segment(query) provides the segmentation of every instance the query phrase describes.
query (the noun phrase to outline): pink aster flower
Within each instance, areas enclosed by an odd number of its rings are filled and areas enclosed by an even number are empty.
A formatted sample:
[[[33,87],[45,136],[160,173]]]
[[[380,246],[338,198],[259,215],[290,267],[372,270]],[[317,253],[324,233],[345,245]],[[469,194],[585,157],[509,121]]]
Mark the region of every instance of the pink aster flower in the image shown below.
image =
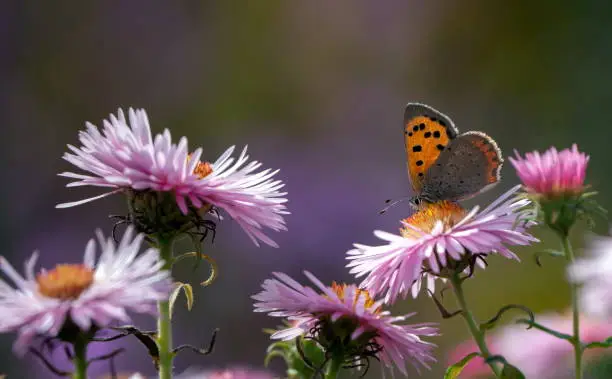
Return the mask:
[[[133,236],[133,230],[129,227],[118,246],[110,238],[106,239],[98,232],[98,244],[103,252],[97,262],[95,258],[96,244],[93,239],[87,243],[82,264],[60,264],[51,270],[42,270],[37,274],[33,273],[38,256],[35,252],[25,265],[25,277],[19,274],[4,258],[0,256],[0,270],[14,283],[15,288],[0,279],[0,332],[17,331],[19,336],[14,346],[17,353],[23,353],[37,336],[56,337],[68,319],[83,331],[89,331],[92,326],[100,328],[107,326],[114,320],[125,322],[130,321],[126,311],[132,311],[142,313],[156,313],[156,301],[167,299],[171,286],[167,271],[160,270],[163,264],[156,249],[148,249],[143,254],[138,254],[144,235]]]
[[[511,324],[502,327],[488,337],[487,343],[493,355],[503,355],[509,363],[519,368],[527,378],[550,379],[557,379],[573,377],[573,346],[566,341],[555,337],[536,329],[526,329],[525,325]],[[581,339],[586,343],[603,341],[612,334],[612,323],[581,317]],[[540,324],[553,330],[568,334],[572,334],[572,316],[569,312],[563,315],[555,313],[536,315],[536,321]],[[482,358],[477,357],[472,359],[461,373],[460,378],[488,378],[492,371]],[[449,355],[448,364],[453,364],[472,352],[478,351],[478,347],[472,339],[457,346]],[[587,349],[584,356],[587,361],[607,353],[605,349]]]
[[[565,149],[559,152],[553,147],[541,154],[536,151],[530,153],[526,153],[524,159],[515,151],[515,158],[509,157],[510,161],[515,168],[519,177],[525,186],[528,192],[548,196],[552,196],[568,194],[579,194],[583,192],[587,165],[589,158],[586,154],[578,151],[577,145],[574,144],[571,149]]]
[[[484,267],[484,257],[492,253],[497,253],[507,258],[519,260],[515,254],[509,250],[508,245],[526,245],[537,240],[524,230],[531,224],[520,220],[520,210],[530,202],[525,199],[517,200],[512,197],[520,187],[516,186],[496,200],[481,212],[477,206],[468,212],[455,203],[445,202],[426,204],[417,212],[402,222],[401,236],[381,231],[373,233],[387,244],[374,246],[355,244],[355,249],[348,251],[348,258],[351,262],[347,265],[357,277],[366,276],[361,285],[376,296],[383,294],[387,303],[393,302],[401,295],[405,296],[410,289],[414,298],[417,296],[424,280],[428,289],[433,292],[435,287],[435,280],[458,271],[470,270],[476,263]]]
[[[77,180],[68,184],[69,187],[86,185],[110,188],[110,191],[96,197],[59,205],[60,208],[75,206],[119,192],[136,191],[170,192],[182,214],[188,214],[191,208],[208,211],[212,206],[225,210],[245,231],[256,244],[261,241],[272,246],[278,245],[261,231],[264,226],[277,231],[286,229],[283,215],[287,214],[284,195],[280,190],[284,185],[281,181],[272,179],[278,171],[268,169],[257,172],[262,164],[256,161],[247,162],[246,147],[237,158],[233,157],[234,147],[230,147],[213,163],[199,161],[203,150],[199,148],[189,154],[186,137],[181,138],[178,144],[173,143],[168,129],[153,138],[146,112],[142,109],[134,111],[130,108],[127,120],[121,108],[116,116],[111,114],[108,120],[103,121],[104,127],[102,132],[93,124],[87,123],[87,129],[78,134],[82,147],[68,146],[72,153],[66,153],[63,158],[87,174],[65,172],[59,175]]]
[[[270,337],[274,339],[290,340],[302,335],[317,338],[324,346],[331,333],[343,341],[351,341],[351,347],[343,347],[344,351],[350,350],[354,352],[354,356],[345,357],[348,361],[365,354],[374,344],[378,349],[376,355],[391,370],[394,364],[402,373],[406,374],[406,360],[414,365],[429,368],[428,363],[436,361],[432,355],[433,344],[422,340],[421,337],[438,335],[437,329],[431,324],[398,324],[415,314],[400,316],[393,316],[387,311],[381,309],[382,302],[373,300],[367,292],[354,285],[338,285],[334,283],[331,287],[324,286],[311,272],[304,273],[321,293],[310,287],[303,286],[285,274],[275,273],[276,279],[267,279],[262,285],[263,291],[253,296],[256,312],[265,312],[274,317],[284,317],[293,322],[293,326],[275,333]],[[343,330],[339,331],[335,323],[343,320]]]
[[[568,274],[570,281],[584,284],[582,285],[580,298],[580,307],[582,311],[597,317],[606,318],[612,318],[612,237],[595,236],[591,238],[587,251],[588,257],[576,260],[572,265],[568,267]]]

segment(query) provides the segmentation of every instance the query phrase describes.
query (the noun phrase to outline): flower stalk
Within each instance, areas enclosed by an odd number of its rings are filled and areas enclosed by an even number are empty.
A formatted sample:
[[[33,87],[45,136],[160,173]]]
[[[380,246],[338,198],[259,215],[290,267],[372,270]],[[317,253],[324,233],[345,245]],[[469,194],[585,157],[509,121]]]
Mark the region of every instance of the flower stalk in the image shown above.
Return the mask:
[[[74,379],[87,379],[87,368],[88,364],[87,362],[86,353],[88,341],[85,336],[79,335],[74,344],[74,359],[73,357],[74,371],[72,377]]]
[[[463,317],[474,340],[479,348],[481,357],[486,361],[497,378],[501,378],[501,370],[495,362],[487,360],[492,356],[485,341],[484,332],[478,325],[473,315],[469,309],[466,301],[462,286],[462,280],[457,272],[450,279],[451,284]]]
[[[572,307],[573,329],[573,333],[571,342],[574,347],[575,369],[575,379],[582,379],[582,359],[583,347],[580,338],[580,318],[578,302],[578,284],[574,282],[570,283]],[[567,235],[561,235],[562,243],[565,254],[568,264],[572,264],[574,262],[575,258],[572,246]]]
[[[169,300],[158,301],[158,332],[157,343],[159,351],[159,379],[172,379],[173,360],[174,356],[172,352],[172,343],[171,312]],[[172,267],[173,253],[172,249],[173,239],[159,239],[158,246],[160,252],[160,256],[165,262],[162,270],[170,271]]]
[[[335,354],[327,368],[325,375],[325,379],[336,379],[342,367],[343,361],[343,356],[338,354]]]

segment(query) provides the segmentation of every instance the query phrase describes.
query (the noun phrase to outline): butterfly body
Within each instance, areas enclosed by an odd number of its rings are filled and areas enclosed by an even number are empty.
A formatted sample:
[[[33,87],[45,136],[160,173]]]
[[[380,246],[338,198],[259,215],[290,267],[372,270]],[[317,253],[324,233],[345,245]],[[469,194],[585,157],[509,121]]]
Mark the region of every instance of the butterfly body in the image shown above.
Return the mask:
[[[467,199],[489,189],[499,182],[501,168],[503,161],[501,152],[494,140],[484,133],[473,131],[460,134],[450,118],[431,107],[417,103],[409,103],[406,107],[404,117],[404,134],[408,171],[412,186],[416,194],[411,203],[418,205],[421,201],[436,202],[445,200],[458,201]]]

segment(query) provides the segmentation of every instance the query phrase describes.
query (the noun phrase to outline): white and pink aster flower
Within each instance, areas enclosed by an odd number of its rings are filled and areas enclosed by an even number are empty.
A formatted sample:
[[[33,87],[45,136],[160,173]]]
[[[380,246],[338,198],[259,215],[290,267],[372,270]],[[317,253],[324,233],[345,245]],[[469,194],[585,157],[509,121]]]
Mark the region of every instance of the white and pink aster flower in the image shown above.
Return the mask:
[[[155,314],[156,310],[156,302],[168,298],[171,285],[168,272],[161,269],[163,264],[156,249],[149,249],[139,255],[140,247],[144,239],[143,235],[134,236],[133,229],[129,227],[118,245],[111,239],[106,239],[98,232],[98,244],[102,252],[96,263],[96,244],[94,240],[90,240],[86,247],[82,264],[60,264],[50,271],[42,270],[36,275],[34,271],[38,255],[36,253],[25,263],[25,277],[19,274],[4,258],[0,256],[0,270],[14,283],[15,288],[0,279],[0,332],[18,331],[18,338],[14,346],[16,352],[23,353],[37,336],[56,337],[68,319],[83,331],[89,331],[92,326],[100,328],[107,326],[114,320],[129,322],[127,311]]]
[[[612,237],[604,236],[592,236],[586,249],[587,253],[587,257],[578,259],[568,267],[568,276],[570,281],[582,284],[579,297],[580,305],[580,309],[584,312],[596,317],[612,319]]]
[[[530,153],[526,153],[524,159],[515,151],[515,157],[509,157],[510,161],[516,170],[517,174],[525,186],[528,192],[548,196],[571,194],[579,194],[583,192],[587,165],[590,158],[585,153],[579,152],[576,144],[574,144],[571,149],[566,149],[559,151],[553,147],[541,154],[536,151]]]
[[[353,342],[364,336],[369,336],[364,343],[372,342],[382,348],[377,356],[391,370],[394,364],[402,373],[406,373],[406,361],[418,368],[423,367],[429,368],[429,364],[436,359],[432,356],[433,344],[422,340],[421,337],[438,336],[438,331],[431,323],[415,324],[398,324],[413,315],[393,316],[388,312],[381,309],[382,302],[373,300],[365,290],[361,290],[355,285],[339,285],[335,284],[330,287],[324,285],[311,273],[305,271],[305,274],[320,292],[310,287],[303,286],[285,274],[275,273],[276,279],[267,279],[262,285],[263,291],[251,297],[257,301],[254,305],[256,312],[265,312],[274,317],[283,317],[294,322],[292,327],[273,333],[272,339],[290,340],[302,335],[308,335],[319,322],[345,320],[352,320],[351,329],[343,331]]]
[[[477,206],[468,212],[455,203],[445,202],[424,205],[420,210],[404,221],[401,235],[375,230],[375,235],[387,243],[379,246],[354,245],[355,249],[347,252],[351,273],[359,277],[366,276],[360,286],[367,289],[375,296],[384,295],[385,302],[392,303],[401,295],[405,296],[410,290],[415,298],[418,294],[424,280],[428,289],[433,292],[435,287],[435,281],[447,271],[468,269],[470,259],[484,268],[484,261],[475,257],[496,253],[511,259],[520,260],[507,246],[511,245],[525,245],[538,240],[524,231],[531,224],[520,220],[520,210],[530,202],[526,199],[516,200],[513,196],[521,186],[516,186],[496,200],[481,212]]]
[[[182,213],[187,215],[189,208],[202,209],[212,206],[225,210],[245,231],[257,245],[259,240],[274,247],[276,243],[261,231],[265,227],[277,231],[286,229],[283,215],[287,214],[285,193],[279,191],[284,185],[282,181],[273,179],[277,172],[269,169],[257,172],[262,163],[250,161],[245,148],[237,158],[233,157],[234,147],[230,147],[213,163],[199,161],[203,151],[200,147],[192,153],[188,152],[187,139],[183,137],[175,144],[168,129],[153,138],[146,111],[130,109],[127,120],[121,108],[116,116],[111,114],[108,120],[103,121],[104,127],[101,132],[94,124],[86,123],[87,129],[78,134],[82,147],[68,146],[72,153],[65,153],[63,158],[86,173],[65,172],[59,175],[75,179],[69,186],[93,186],[110,188],[110,191],[96,197],[59,205],[60,208],[75,206],[126,190],[168,192],[173,194]]]
[[[550,379],[573,378],[574,353],[572,345],[566,341],[539,330],[526,328],[525,324],[509,324],[487,336],[487,342],[492,354],[504,356],[507,361],[521,370],[527,378]],[[586,343],[603,341],[612,335],[612,323],[581,316],[580,324],[581,340]],[[571,312],[565,314],[551,313],[536,315],[536,320],[539,324],[556,331],[567,334],[572,334],[573,323]],[[475,357],[467,365],[461,373],[461,378],[488,378],[492,372],[482,358]],[[472,339],[457,346],[449,355],[448,364],[454,364],[467,355],[479,350]],[[587,349],[584,356],[585,360],[592,360],[603,354],[610,353],[605,349]]]

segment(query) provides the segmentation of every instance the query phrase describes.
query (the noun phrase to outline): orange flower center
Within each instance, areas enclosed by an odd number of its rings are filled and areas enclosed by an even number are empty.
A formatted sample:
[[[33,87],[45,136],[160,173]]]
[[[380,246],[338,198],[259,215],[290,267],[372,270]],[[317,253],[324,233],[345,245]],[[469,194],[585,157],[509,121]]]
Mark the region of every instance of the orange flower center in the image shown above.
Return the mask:
[[[195,174],[201,179],[202,179],[214,171],[213,170],[212,165],[208,162],[201,162],[200,160],[196,166],[193,172]],[[191,160],[192,156],[191,154],[188,154],[187,159],[189,161]]]
[[[201,179],[202,179],[207,176],[213,171],[212,166],[209,162],[199,162],[194,170],[194,174],[195,174]]]
[[[423,203],[419,210],[409,217],[403,220],[404,222],[417,227],[423,231],[430,232],[434,227],[438,221],[441,221],[445,229],[451,228],[465,217],[467,211],[456,203],[448,201],[440,201],[442,202],[430,203]],[[418,238],[418,233],[407,227],[402,227],[400,231],[403,237],[410,238]]]
[[[78,298],[83,291],[90,287],[93,282],[93,271],[82,264],[60,264],[53,269],[47,272],[39,274],[36,279],[38,284],[38,288],[40,293],[46,296],[63,300],[74,299]]]
[[[371,308],[375,302],[369,294],[368,290],[361,289],[357,289],[354,296],[353,303],[353,307],[356,307],[356,304],[363,298],[364,307],[367,309]],[[331,288],[338,296],[343,301],[345,297],[345,291],[348,285],[344,284],[339,284],[334,281],[331,286]],[[378,308],[378,309],[374,310],[374,313],[378,313],[382,309]]]

